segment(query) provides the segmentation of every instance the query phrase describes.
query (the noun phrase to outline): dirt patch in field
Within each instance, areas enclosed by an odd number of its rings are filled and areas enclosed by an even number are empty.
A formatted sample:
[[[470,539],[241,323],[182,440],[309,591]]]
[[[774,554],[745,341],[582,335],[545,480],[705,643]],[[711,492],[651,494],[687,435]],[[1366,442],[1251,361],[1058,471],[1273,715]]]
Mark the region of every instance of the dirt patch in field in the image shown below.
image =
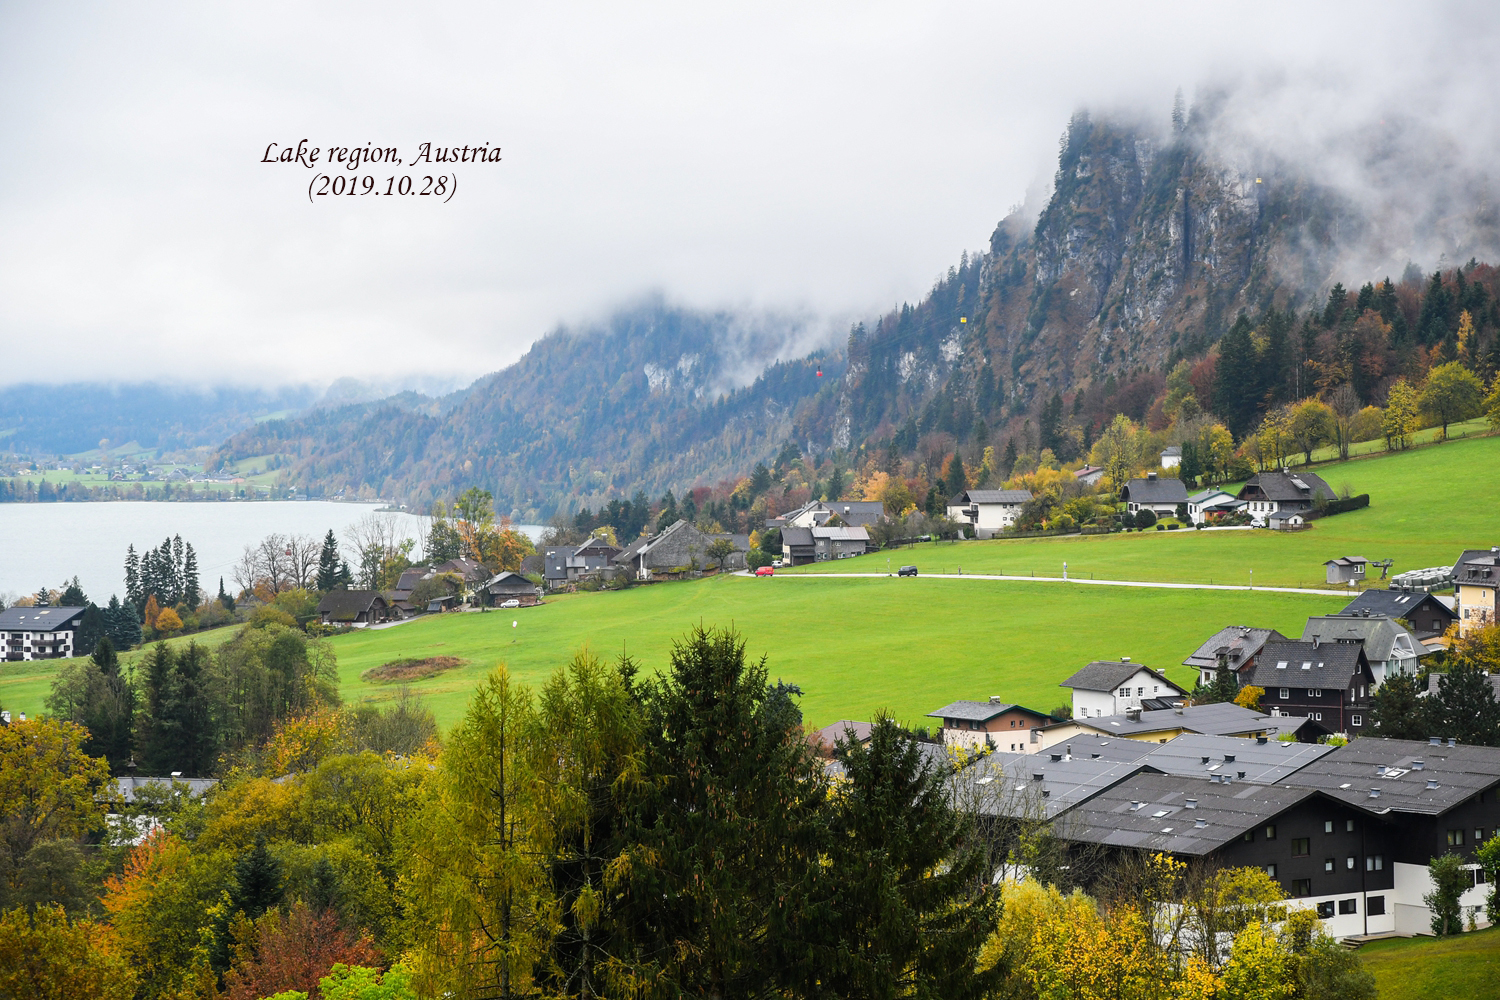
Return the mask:
[[[467,664],[468,660],[451,656],[438,656],[419,659],[410,658],[394,660],[380,666],[362,672],[361,679],[368,682],[408,682],[424,679],[454,668]]]

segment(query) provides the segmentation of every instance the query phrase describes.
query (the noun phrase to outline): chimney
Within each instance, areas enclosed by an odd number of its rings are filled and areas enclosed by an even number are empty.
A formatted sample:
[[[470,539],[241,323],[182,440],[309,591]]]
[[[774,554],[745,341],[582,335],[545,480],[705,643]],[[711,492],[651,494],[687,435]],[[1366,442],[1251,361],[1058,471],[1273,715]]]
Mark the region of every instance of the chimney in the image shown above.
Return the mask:
[[[1043,780],[1044,774],[1040,772],[1033,772],[1032,777],[1033,782],[1039,782]]]
[[[1426,783],[1426,789],[1436,789],[1439,787],[1439,783],[1436,778],[1429,778]]]
[[[1387,765],[1381,764],[1377,766],[1377,774],[1381,775],[1385,775],[1388,769]]]
[[[1459,743],[1459,739],[1455,738],[1449,738],[1446,744],[1450,747],[1456,747]]]
[[[1123,656],[1120,658],[1120,662],[1127,663],[1131,662],[1131,656]]]
[[[1195,828],[1200,829],[1206,828],[1207,824],[1207,820],[1199,818],[1195,822]]]
[[[1258,745],[1263,745],[1267,744],[1268,740],[1266,736],[1259,736],[1255,739]]]
[[[1184,803],[1186,808],[1191,809],[1196,809],[1199,801],[1195,798],[1188,798]]]
[[[1422,759],[1413,759],[1412,764],[1412,770],[1423,770],[1425,766],[1425,761]]]
[[[993,695],[989,697],[989,704],[1002,704],[1001,696],[993,696]]]
[[[1372,787],[1369,789],[1368,798],[1376,798],[1380,797],[1380,789],[1377,787]]]
[[[1432,736],[1434,737],[1429,737],[1429,741],[1430,745],[1435,746],[1442,746],[1442,737]]]
[[[1147,481],[1156,481],[1158,477],[1156,472],[1148,472],[1147,477]]]
[[[1052,762],[1060,762],[1062,759],[1062,754],[1058,753],[1054,753],[1050,755]]]
[[[1237,777],[1240,779],[1245,779],[1247,772],[1245,771],[1241,770],[1237,772]]]
[[[1224,762],[1227,763],[1233,762],[1236,760],[1236,756],[1233,754],[1224,754]]]
[[[1126,708],[1126,715],[1128,720],[1132,722],[1139,722],[1141,718],[1141,709],[1138,707]]]
[[[1173,707],[1175,715],[1184,715],[1184,706],[1182,702],[1175,702]]]
[[[1130,807],[1131,811],[1137,811],[1141,808],[1143,803],[1137,800],[1132,800]]]

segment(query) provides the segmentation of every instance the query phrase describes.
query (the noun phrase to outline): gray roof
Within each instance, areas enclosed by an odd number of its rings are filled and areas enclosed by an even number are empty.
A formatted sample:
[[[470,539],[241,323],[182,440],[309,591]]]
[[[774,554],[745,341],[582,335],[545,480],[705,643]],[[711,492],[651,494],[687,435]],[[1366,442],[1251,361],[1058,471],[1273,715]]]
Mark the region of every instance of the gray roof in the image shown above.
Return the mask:
[[[971,489],[958,494],[949,501],[950,505],[957,506],[970,503],[979,504],[1020,504],[1031,500],[1033,496],[1029,490],[1019,489],[1002,489],[998,490],[980,489]]]
[[[1500,748],[1473,746],[1436,746],[1424,742],[1360,737],[1288,777],[1285,783],[1318,789],[1335,798],[1373,812],[1393,812],[1437,816],[1472,799],[1477,794],[1500,784]]]
[[[536,588],[534,584],[523,576],[512,571],[503,571],[490,579],[484,584],[484,589],[491,594],[514,594],[535,593]]]
[[[580,547],[555,545],[547,547],[544,552],[544,577],[548,579],[565,579],[567,574],[567,560],[576,554]]]
[[[1401,636],[1406,636],[1411,652],[1415,655],[1425,655],[1427,651],[1415,635],[1404,627],[1385,616],[1355,616],[1333,615],[1309,617],[1301,638],[1306,642],[1315,638],[1322,643],[1346,640],[1356,640],[1362,643],[1368,659],[1372,661],[1385,661],[1391,659],[1394,647]]]
[[[189,793],[194,796],[201,796],[218,784],[218,779],[206,778],[188,778],[165,776],[127,776],[117,778],[114,783],[117,795],[125,803],[133,803],[137,791],[152,786],[170,787],[174,782],[188,786]]]
[[[1043,759],[1063,758],[1100,759],[1108,761],[1123,762],[1140,760],[1149,754],[1157,744],[1146,741],[1085,732],[1080,732],[1033,755]]]
[[[1181,445],[1172,445],[1165,448],[1161,453],[1164,457],[1182,457],[1183,450]]]
[[[1116,661],[1104,660],[1091,662],[1064,681],[1058,686],[1089,691],[1112,691],[1138,671],[1145,670],[1180,694],[1187,693],[1158,672],[1140,663],[1127,660]]]
[[[1345,556],[1325,561],[1324,565],[1333,564],[1343,566],[1365,565],[1369,561],[1363,557],[1355,556],[1351,557]]]
[[[1056,760],[1044,754],[1018,754],[994,752],[955,775],[950,787],[956,809],[981,815],[1050,818],[1100,793],[1149,767],[1139,760],[1125,761],[1074,756]]]
[[[781,529],[781,539],[784,546],[812,546],[814,542],[813,529],[806,527],[788,526]]]
[[[1181,734],[1164,744],[1147,745],[1151,751],[1141,759],[1164,773],[1194,777],[1206,777],[1216,774],[1258,783],[1276,783],[1336,749],[1329,745],[1201,734]]]
[[[1046,718],[1051,718],[1045,713],[1039,712],[1014,704],[966,700],[961,700],[949,704],[940,709],[927,713],[928,717],[943,718],[950,718],[969,721],[985,721],[1011,710],[1016,709]]]
[[[862,526],[856,527],[818,527],[807,529],[814,539],[826,539],[834,541],[854,541],[869,542],[868,530]]]
[[[1360,643],[1289,641],[1268,641],[1262,649],[1249,682],[1268,690],[1282,687],[1344,689],[1358,672],[1368,674],[1367,658]]]
[[[1466,550],[1455,564],[1453,570],[1454,582],[1475,584],[1492,587],[1500,584],[1500,552],[1492,550]]]
[[[1425,604],[1436,609],[1451,622],[1455,618],[1452,609],[1425,591],[1390,590],[1365,590],[1339,613],[1346,614],[1356,611],[1368,611],[1375,614],[1382,614],[1392,618],[1405,618]]]
[[[368,612],[374,607],[377,601],[383,604],[387,602],[381,592],[370,590],[333,590],[324,595],[315,610],[318,614],[337,620],[354,621],[360,613]]]
[[[1206,855],[1309,798],[1321,794],[1313,788],[1190,779],[1177,775],[1139,773],[1118,783],[1065,812],[1061,835],[1070,840],[1199,856]]]
[[[1185,706],[1180,715],[1175,709],[1140,712],[1139,720],[1133,720],[1127,715],[1071,720],[1078,724],[1100,732],[1124,736],[1141,735],[1177,728],[1212,735],[1229,735],[1264,730],[1272,717],[1232,703],[1215,703],[1205,705]]]
[[[1208,498],[1221,495],[1232,501],[1236,500],[1235,495],[1223,490],[1215,488],[1210,488],[1191,495],[1187,498],[1189,503],[1198,504],[1205,502]]]
[[[1146,503],[1172,504],[1186,503],[1188,498],[1186,488],[1180,479],[1167,477],[1163,478],[1131,479],[1121,490],[1121,498],[1137,504]]]
[[[1249,479],[1239,493],[1241,499],[1263,495],[1268,500],[1280,502],[1311,502],[1321,495],[1331,500],[1336,497],[1335,492],[1316,474],[1305,472],[1292,473],[1275,471],[1261,473]]]
[[[1225,627],[1211,637],[1183,661],[1184,665],[1202,669],[1215,669],[1218,665],[1218,657],[1221,653],[1227,656],[1229,669],[1236,669],[1256,655],[1269,639],[1286,639],[1274,629],[1261,628],[1236,625]]]
[[[43,608],[13,607],[0,611],[0,630],[58,631],[76,628],[78,618],[86,609],[79,607],[47,607]]]

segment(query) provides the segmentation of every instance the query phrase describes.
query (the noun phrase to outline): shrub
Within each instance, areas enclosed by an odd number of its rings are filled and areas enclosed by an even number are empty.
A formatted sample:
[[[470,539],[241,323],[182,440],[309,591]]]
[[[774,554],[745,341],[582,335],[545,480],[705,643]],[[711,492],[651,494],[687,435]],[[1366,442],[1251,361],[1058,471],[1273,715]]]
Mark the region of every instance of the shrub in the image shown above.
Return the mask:
[[[1149,528],[1155,525],[1158,519],[1154,511],[1148,508],[1141,508],[1135,515],[1135,525],[1142,528]]]

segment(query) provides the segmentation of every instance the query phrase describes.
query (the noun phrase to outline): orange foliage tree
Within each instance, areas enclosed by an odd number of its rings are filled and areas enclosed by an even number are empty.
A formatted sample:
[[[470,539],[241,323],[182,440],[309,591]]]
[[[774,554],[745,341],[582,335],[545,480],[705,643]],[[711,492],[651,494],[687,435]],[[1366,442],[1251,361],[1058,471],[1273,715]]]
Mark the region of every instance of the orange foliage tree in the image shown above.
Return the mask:
[[[107,926],[88,920],[69,921],[61,906],[42,906],[29,917],[24,907],[17,907],[0,916],[0,996],[44,1000],[68,1000],[86,997],[92,1000],[131,1000],[138,985],[134,971],[114,946]]]
[[[168,607],[160,610],[154,621],[154,626],[162,635],[169,635],[179,631],[183,628],[183,622],[175,609]]]
[[[333,910],[314,911],[299,901],[284,915],[274,908],[240,934],[235,961],[225,978],[226,1000],[252,1000],[291,990],[304,991],[311,1000],[319,997],[319,980],[328,975],[336,964],[351,966],[379,966],[383,958],[368,936],[343,928]]]

